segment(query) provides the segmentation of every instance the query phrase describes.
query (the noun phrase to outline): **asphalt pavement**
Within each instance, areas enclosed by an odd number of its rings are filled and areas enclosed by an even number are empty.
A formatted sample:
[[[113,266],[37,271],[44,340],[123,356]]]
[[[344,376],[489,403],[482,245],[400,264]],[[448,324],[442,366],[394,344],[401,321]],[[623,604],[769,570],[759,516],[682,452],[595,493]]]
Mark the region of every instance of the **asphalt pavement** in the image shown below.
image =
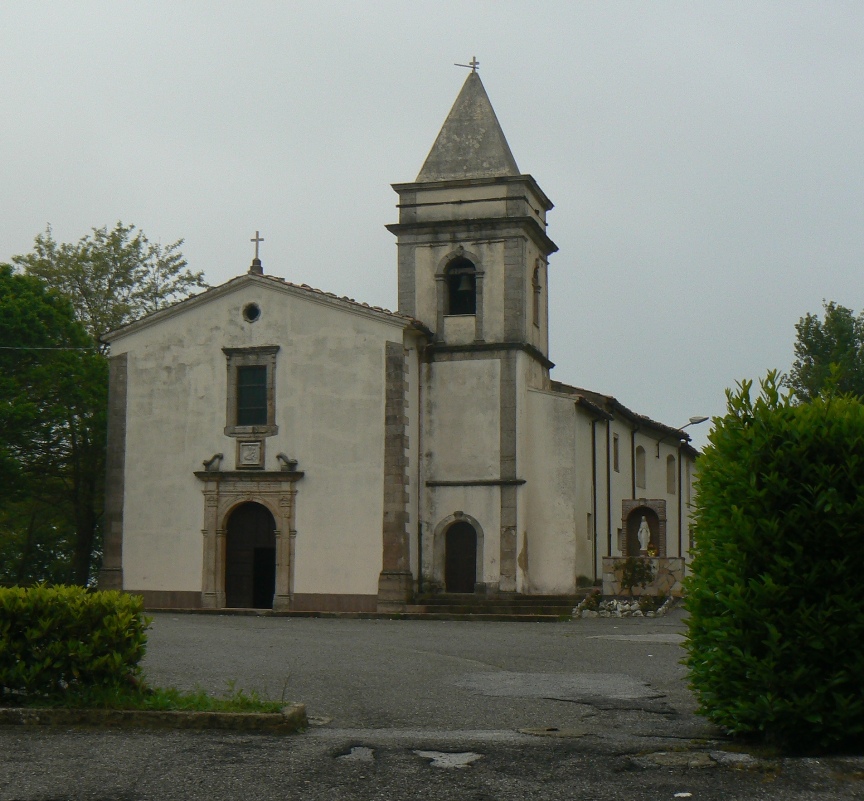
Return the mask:
[[[655,619],[595,619],[553,624],[321,619],[155,614],[144,669],[150,683],[222,693],[241,690],[305,704],[312,724],[305,734],[285,737],[241,733],[0,727],[0,801],[223,799],[435,799],[482,801],[513,799],[864,799],[864,757],[784,758],[740,747],[697,715],[682,664],[682,612]]]

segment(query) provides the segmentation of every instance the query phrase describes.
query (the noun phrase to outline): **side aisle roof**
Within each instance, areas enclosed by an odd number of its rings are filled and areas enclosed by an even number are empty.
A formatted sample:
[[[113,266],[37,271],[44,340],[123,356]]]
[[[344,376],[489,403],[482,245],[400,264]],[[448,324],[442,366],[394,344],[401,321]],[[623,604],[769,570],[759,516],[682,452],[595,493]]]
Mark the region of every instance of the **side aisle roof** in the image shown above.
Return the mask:
[[[674,436],[683,443],[683,447],[690,456],[699,456],[699,451],[689,445],[690,437],[686,432],[659,422],[633,411],[618,401],[614,396],[606,395],[582,388],[576,387],[553,380],[551,384],[552,391],[574,397],[583,403],[589,411],[607,419],[616,414],[639,427],[643,426],[670,437]]]

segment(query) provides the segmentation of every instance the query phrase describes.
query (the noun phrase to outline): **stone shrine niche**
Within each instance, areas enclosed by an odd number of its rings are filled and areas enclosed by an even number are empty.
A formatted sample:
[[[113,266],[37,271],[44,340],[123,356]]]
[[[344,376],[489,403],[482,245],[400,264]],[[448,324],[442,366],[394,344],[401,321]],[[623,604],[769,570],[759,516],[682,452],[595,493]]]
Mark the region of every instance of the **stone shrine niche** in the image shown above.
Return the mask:
[[[640,549],[638,533],[641,521],[644,516],[651,532],[649,546],[655,548],[659,557],[667,557],[666,526],[667,528],[666,503],[665,499],[642,499],[626,499],[622,501],[622,527],[624,534],[623,540],[622,555],[626,557],[640,555]]]

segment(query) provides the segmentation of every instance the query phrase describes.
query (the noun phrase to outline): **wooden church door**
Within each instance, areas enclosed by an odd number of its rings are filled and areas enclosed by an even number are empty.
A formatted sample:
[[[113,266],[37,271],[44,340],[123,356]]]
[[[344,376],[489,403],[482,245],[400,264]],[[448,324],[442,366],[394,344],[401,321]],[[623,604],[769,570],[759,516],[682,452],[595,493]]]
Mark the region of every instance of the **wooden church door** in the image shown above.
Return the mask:
[[[477,532],[471,524],[464,521],[459,521],[450,526],[446,532],[445,553],[445,591],[453,593],[473,593],[475,589],[477,566]]]
[[[276,558],[275,521],[269,510],[261,504],[248,502],[236,508],[230,515],[227,526],[225,576],[226,607],[246,608],[272,608],[275,589]]]

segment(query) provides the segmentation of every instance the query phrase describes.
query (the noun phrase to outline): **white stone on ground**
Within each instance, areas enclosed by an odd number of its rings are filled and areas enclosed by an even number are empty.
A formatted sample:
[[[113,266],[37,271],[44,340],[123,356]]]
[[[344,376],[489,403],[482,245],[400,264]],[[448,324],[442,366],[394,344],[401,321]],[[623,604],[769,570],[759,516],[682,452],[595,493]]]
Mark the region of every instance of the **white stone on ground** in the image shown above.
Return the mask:
[[[423,758],[431,760],[430,767],[463,769],[469,767],[470,763],[480,759],[482,755],[471,752],[455,753],[415,750],[414,753]]]

